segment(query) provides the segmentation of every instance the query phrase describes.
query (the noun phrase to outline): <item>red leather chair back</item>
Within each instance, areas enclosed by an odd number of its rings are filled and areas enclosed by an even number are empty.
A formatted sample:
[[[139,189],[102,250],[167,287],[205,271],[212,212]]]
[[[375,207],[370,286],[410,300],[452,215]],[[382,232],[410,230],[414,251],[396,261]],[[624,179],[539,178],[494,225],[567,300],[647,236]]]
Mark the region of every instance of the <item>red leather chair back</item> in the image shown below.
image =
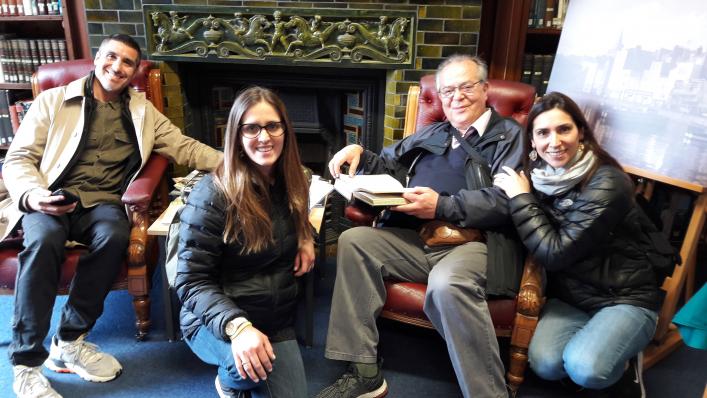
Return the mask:
[[[432,328],[431,324],[424,313],[423,306],[427,285],[422,283],[400,282],[390,280],[386,282],[387,298],[380,316],[424,327]],[[534,102],[535,90],[533,86],[523,83],[491,79],[489,83],[489,87],[487,105],[492,106],[501,116],[512,117],[524,127],[526,123],[528,114]],[[435,75],[431,74],[421,77],[416,124],[416,130],[428,124],[445,120],[441,101],[437,93]],[[488,300],[489,311],[498,336],[510,336],[513,327],[516,314],[516,299],[506,298]],[[354,206],[347,206],[346,213],[348,218],[362,225],[371,225],[367,221],[370,217]]]
[[[41,65],[38,69],[36,75],[36,80],[35,95],[45,90],[56,87],[63,86],[86,75],[95,68],[93,59],[81,59]],[[148,75],[153,66],[152,62],[146,60],[142,60],[135,77],[131,82],[131,86],[137,90],[142,92],[146,91],[148,83]]]
[[[86,75],[95,68],[92,58],[52,63],[40,66],[33,77],[33,88],[35,95],[44,90],[65,85]],[[15,277],[18,267],[18,261],[17,256],[22,248],[22,238],[8,238],[0,244],[0,294],[11,294],[15,286]],[[61,278],[59,284],[59,293],[66,293],[74,275],[79,257],[86,252],[84,248],[76,248],[67,250],[66,259],[62,267]],[[143,60],[140,65],[131,85],[139,91],[146,91],[148,84],[148,75],[153,66],[152,62]],[[125,288],[127,284],[127,267],[123,267],[113,288]]]
[[[489,79],[489,87],[487,105],[492,106],[501,116],[512,117],[525,128],[528,114],[534,102],[535,90],[533,86],[524,83],[512,81]],[[446,120],[442,108],[442,104],[437,92],[436,83],[434,73],[421,78],[418,113],[417,118],[417,128],[435,122]]]

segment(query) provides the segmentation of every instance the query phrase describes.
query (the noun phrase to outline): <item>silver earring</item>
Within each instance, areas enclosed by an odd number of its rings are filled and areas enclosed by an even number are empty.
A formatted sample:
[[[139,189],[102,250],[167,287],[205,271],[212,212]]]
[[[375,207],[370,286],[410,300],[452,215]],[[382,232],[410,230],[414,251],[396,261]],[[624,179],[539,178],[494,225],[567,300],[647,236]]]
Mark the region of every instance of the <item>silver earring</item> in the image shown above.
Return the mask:
[[[538,156],[537,150],[533,149],[529,152],[528,157],[529,159],[534,162],[537,160]]]

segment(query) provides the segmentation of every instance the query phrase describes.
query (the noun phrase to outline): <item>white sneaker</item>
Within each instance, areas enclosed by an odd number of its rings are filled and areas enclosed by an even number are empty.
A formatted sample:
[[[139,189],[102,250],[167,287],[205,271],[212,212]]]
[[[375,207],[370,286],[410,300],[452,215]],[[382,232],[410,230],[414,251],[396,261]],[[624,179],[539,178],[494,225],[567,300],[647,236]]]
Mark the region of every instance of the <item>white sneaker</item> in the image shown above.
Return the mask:
[[[41,367],[29,367],[21,365],[15,365],[13,368],[14,379],[13,384],[13,390],[18,398],[63,398],[51,386],[47,378],[41,373]]]
[[[68,342],[61,341],[55,336],[53,337],[49,356],[43,364],[48,368],[56,372],[63,373],[75,373],[85,380],[93,382],[105,382],[113,380],[121,374],[122,370],[122,366],[113,356],[99,351],[98,346],[85,341],[86,334],[80,336],[77,340]]]

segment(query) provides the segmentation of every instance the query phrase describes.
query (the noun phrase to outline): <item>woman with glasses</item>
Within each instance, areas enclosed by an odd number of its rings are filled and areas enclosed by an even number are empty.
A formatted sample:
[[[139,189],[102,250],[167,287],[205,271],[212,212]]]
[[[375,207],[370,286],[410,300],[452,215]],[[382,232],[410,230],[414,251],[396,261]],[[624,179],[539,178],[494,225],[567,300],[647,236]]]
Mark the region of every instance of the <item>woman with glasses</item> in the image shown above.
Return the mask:
[[[180,316],[181,329],[188,345],[205,362],[218,366],[216,389],[220,397],[240,396],[246,392],[253,397],[307,397],[303,363],[293,329],[298,292],[298,278],[311,270],[314,263],[313,233],[308,220],[308,183],[301,164],[295,136],[282,101],[269,89],[254,87],[246,90],[237,97],[230,111],[225,137],[224,159],[215,172],[206,176],[194,187],[180,216],[179,256],[176,280],[177,293],[183,305]]]
[[[549,299],[545,305],[529,349],[529,365],[540,377],[550,380],[569,379],[581,387],[593,389],[609,388],[610,397],[645,397],[641,374],[641,353],[653,336],[662,296],[658,288],[655,269],[673,267],[672,248],[635,201],[632,183],[617,161],[599,146],[591,128],[576,103],[561,93],[549,93],[533,106],[528,118],[525,170],[519,173],[507,167],[494,177],[494,184],[502,188],[510,198],[509,209],[516,228],[529,253],[548,271],[547,292]]]

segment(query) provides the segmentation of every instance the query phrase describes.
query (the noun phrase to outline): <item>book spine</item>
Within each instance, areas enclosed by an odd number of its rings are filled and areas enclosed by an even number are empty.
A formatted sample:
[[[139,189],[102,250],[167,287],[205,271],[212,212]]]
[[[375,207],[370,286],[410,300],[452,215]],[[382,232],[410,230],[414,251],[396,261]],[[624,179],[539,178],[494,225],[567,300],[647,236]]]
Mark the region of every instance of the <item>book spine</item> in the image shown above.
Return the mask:
[[[556,0],[546,0],[545,17],[544,16],[545,22],[545,27],[550,28],[554,27],[553,26],[553,21],[555,17]]]
[[[538,0],[533,0],[531,4],[529,9],[528,22],[528,27],[534,27],[535,23],[535,4]]]
[[[18,15],[17,13],[16,0],[8,0],[8,4],[9,10],[7,15],[13,16],[17,16]]]
[[[7,0],[1,0],[0,3],[0,15],[6,16],[9,15],[9,11],[8,2]]]
[[[14,104],[12,104],[8,106],[9,110],[9,114],[12,126],[12,129],[13,135],[16,134],[17,130],[19,129],[20,121],[17,108]]]
[[[533,54],[533,72],[531,78],[531,83],[535,88],[538,95],[542,95],[542,83],[543,61],[543,56],[538,54]]]
[[[66,41],[62,39],[58,39],[57,42],[58,47],[61,61],[65,61],[68,60],[68,55],[66,45]]]
[[[0,145],[5,146],[9,144],[8,140],[8,136],[12,135],[12,124],[10,120],[9,110],[8,105],[9,90],[0,90]]]
[[[51,39],[50,41],[50,45],[51,57],[53,61],[53,62],[57,62],[61,61],[61,56],[58,43],[59,39]]]
[[[20,53],[22,68],[22,72],[23,81],[27,83],[31,81],[32,69],[32,65],[30,53],[29,48],[29,40],[25,39],[19,39]]]
[[[30,100],[21,100],[16,102],[15,104],[18,110],[18,116],[20,120],[20,124],[28,111],[32,104],[33,100],[29,99]]]
[[[541,87],[542,91],[542,95],[546,93],[554,61],[554,55],[543,55],[542,79],[542,83]]]
[[[6,45],[6,39],[0,34],[0,64],[2,67],[2,73],[0,73],[0,82],[9,82],[9,75],[8,77],[6,50],[5,51]]]
[[[544,21],[546,4],[546,0],[537,0],[536,6],[535,9],[536,16],[535,27],[537,28],[541,28],[545,26]]]
[[[533,71],[533,55],[526,52],[523,56],[523,64],[522,71],[521,82],[531,84],[531,79]]]
[[[32,69],[33,73],[36,72],[36,71],[39,66],[41,61],[39,55],[37,45],[37,40],[31,39],[29,41],[30,59],[31,57]]]
[[[58,1],[56,0],[48,0],[48,10],[50,15],[59,15],[59,8]]]
[[[10,78],[9,83],[18,83],[18,75],[17,56],[15,44],[15,40],[11,39],[6,41],[7,47],[8,59],[8,63]]]
[[[50,40],[46,39],[42,39],[44,40],[41,40],[43,51],[43,64],[47,64],[53,62],[52,58],[51,57],[51,49]]]
[[[25,15],[35,15],[33,12],[31,2],[30,0],[20,0],[22,1]]]

